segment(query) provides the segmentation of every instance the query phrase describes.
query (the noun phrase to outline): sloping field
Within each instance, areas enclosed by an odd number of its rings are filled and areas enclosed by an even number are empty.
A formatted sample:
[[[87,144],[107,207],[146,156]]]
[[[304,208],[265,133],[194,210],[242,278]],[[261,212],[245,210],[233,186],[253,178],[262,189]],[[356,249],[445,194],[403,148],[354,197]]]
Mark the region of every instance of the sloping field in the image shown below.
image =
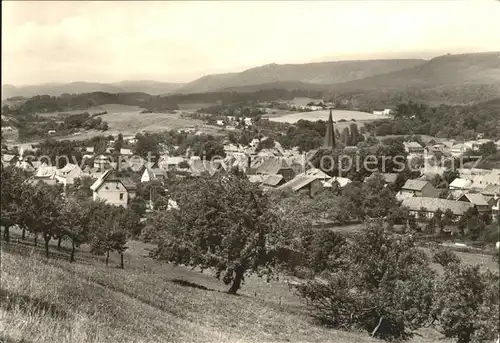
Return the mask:
[[[256,277],[246,277],[240,296],[232,296],[225,293],[227,287],[206,272],[202,273],[181,266],[159,263],[144,257],[151,246],[137,242],[130,242],[125,257],[125,270],[117,269],[118,257],[113,255],[109,267],[105,267],[101,259],[97,259],[80,250],[77,254],[78,262],[71,264],[64,260],[52,258],[48,260],[26,247],[12,243],[8,246],[2,242],[0,326],[0,337],[7,342],[121,342],[330,342],[349,343],[382,342],[371,338],[364,332],[346,332],[324,328],[316,324],[307,313],[304,304],[281,280],[268,283]],[[408,343],[452,342],[443,339],[433,331],[425,330]]]
[[[330,110],[321,110],[323,111],[303,112],[299,112],[283,115],[284,116],[269,117],[269,120],[279,122],[294,123],[301,119],[312,121],[323,120],[328,120]],[[345,120],[350,121],[348,120],[354,119],[357,121],[362,121],[375,120],[385,118],[384,116],[371,114],[371,113],[355,111],[339,110],[332,110],[332,113],[334,121]]]
[[[122,133],[124,135],[134,135],[140,132],[156,132],[198,125],[201,131],[206,131],[210,133],[214,133],[215,129],[204,125],[202,121],[190,118],[182,118],[181,112],[169,113],[141,113],[142,109],[137,106],[131,106],[115,104],[108,104],[84,110],[70,111],[59,113],[44,113],[43,116],[50,117],[60,117],[62,113],[73,114],[87,112],[91,114],[101,112],[107,111],[107,114],[102,115],[102,120],[106,121],[109,126],[109,130],[105,132],[95,131],[89,131],[67,137],[58,137],[58,139],[72,139],[77,140],[89,138],[96,136]]]

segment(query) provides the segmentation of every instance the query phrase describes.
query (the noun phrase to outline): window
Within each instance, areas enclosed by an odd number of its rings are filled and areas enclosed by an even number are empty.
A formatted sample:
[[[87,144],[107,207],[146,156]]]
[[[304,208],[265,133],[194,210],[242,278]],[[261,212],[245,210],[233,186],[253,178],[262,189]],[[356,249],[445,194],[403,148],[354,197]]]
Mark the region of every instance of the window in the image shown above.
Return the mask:
[[[120,193],[119,197],[121,201],[122,199],[123,201],[124,195],[124,193]]]

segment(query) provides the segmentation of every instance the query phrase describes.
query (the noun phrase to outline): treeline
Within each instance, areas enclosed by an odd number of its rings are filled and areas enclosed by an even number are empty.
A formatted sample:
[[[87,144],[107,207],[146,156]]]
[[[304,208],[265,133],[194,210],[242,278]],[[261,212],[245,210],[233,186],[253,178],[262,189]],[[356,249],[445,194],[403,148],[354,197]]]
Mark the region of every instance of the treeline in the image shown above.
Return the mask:
[[[26,232],[33,235],[36,244],[39,236],[44,242],[46,256],[49,257],[49,244],[51,240],[57,240],[59,249],[63,240],[69,240],[72,247],[70,258],[71,263],[75,261],[76,249],[83,244],[90,244],[92,252],[98,255],[106,255],[106,265],[108,261],[110,252],[118,252],[121,256],[121,265],[123,269],[123,252],[127,249],[126,244],[128,239],[139,234],[141,229],[140,216],[133,211],[92,200],[84,190],[76,190],[74,194],[63,194],[61,186],[49,186],[43,183],[33,184],[27,182],[23,172],[14,168],[1,168],[1,183],[2,187],[1,198],[2,203],[1,212],[1,224],[4,228],[4,240],[10,242],[10,227],[17,226],[23,230],[22,236],[24,240]]]
[[[496,139],[500,138],[500,122],[498,114],[500,111],[500,98],[486,102],[473,105],[463,106],[454,106],[442,105],[437,107],[433,107],[422,103],[418,103],[411,101],[407,103],[401,103],[396,107],[393,120],[381,120],[366,124],[366,129],[375,132],[378,136],[391,135],[400,135],[423,134],[439,137],[461,139],[475,139],[478,133],[484,133],[485,138],[491,138]]]
[[[327,326],[345,330],[368,331],[371,336],[391,340],[399,340],[410,337],[420,328],[433,327],[458,342],[484,342],[496,338],[498,317],[498,274],[463,264],[450,250],[435,249],[430,258],[417,244],[410,228],[398,234],[389,226],[399,222],[405,227],[407,218],[394,213],[398,205],[391,190],[385,187],[381,178],[370,181],[359,190],[340,191],[335,189],[313,208],[304,209],[299,199],[285,193],[264,192],[256,185],[251,184],[244,175],[235,172],[223,175],[205,176],[184,181],[171,194],[180,208],[155,213],[143,232],[143,238],[158,245],[151,256],[162,261],[214,270],[215,276],[229,286],[229,293],[237,293],[244,281],[246,275],[256,274],[269,280],[283,274],[297,273],[301,268],[303,280],[294,283],[303,299],[307,301],[311,315]],[[322,212],[334,212],[341,216],[350,216],[353,209],[366,221],[361,231],[346,236],[328,229],[311,229],[311,218]],[[439,263],[444,270],[443,274],[436,273],[430,263]],[[388,218],[389,227],[381,221],[384,216]]]

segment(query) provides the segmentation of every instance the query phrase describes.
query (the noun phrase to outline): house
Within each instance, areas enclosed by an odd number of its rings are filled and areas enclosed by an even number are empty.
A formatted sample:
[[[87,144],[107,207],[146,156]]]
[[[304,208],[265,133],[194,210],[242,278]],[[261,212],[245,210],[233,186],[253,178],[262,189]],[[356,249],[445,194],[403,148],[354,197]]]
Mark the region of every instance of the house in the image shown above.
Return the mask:
[[[282,175],[286,181],[290,180],[295,176],[293,169],[288,165],[284,159],[280,158],[268,158],[256,169],[256,174],[267,175]]]
[[[155,180],[164,181],[167,177],[167,171],[163,169],[159,168],[146,168],[143,173],[141,179],[141,183],[149,182]]]
[[[247,175],[249,182],[254,183],[262,183],[267,176],[263,175]]]
[[[305,175],[314,177],[325,181],[331,179],[331,176],[330,176],[320,169],[316,168],[311,168],[307,170],[306,170],[304,174]]]
[[[70,185],[74,184],[75,179],[81,178],[84,174],[82,170],[78,165],[69,163],[62,168],[56,170],[54,176],[58,182],[60,182],[65,185]]]
[[[461,156],[468,150],[468,146],[464,144],[455,144],[450,148],[450,152],[452,156],[456,157],[460,157]]]
[[[485,197],[481,194],[473,193],[465,193],[458,197],[456,201],[464,201],[473,204],[480,213],[490,213],[492,208]]]
[[[409,154],[424,154],[424,148],[417,142],[412,141],[410,142],[403,142],[404,147],[406,152]]]
[[[4,153],[1,156],[1,160],[3,165],[15,165],[18,160],[18,156],[14,154],[10,154]]]
[[[398,175],[398,173],[382,173],[376,172],[374,173],[373,173],[368,177],[364,179],[364,182],[366,182],[370,179],[374,177],[379,174],[380,175],[382,176],[386,185],[391,184],[396,182]]]
[[[128,156],[132,156],[133,154],[132,150],[130,149],[121,148],[120,151],[120,155]]]
[[[489,185],[482,189],[481,194],[488,197],[500,196],[500,185]]]
[[[93,200],[103,200],[111,205],[120,206],[127,208],[129,201],[135,197],[136,191],[136,186],[131,179],[122,177],[121,178],[115,170],[107,170],[100,178],[96,180],[90,188],[93,192]]]
[[[268,188],[276,188],[286,183],[286,182],[283,176],[281,175],[269,175],[265,177],[261,184],[261,186]]]
[[[43,162],[38,168],[35,172],[35,177],[40,177],[38,178],[47,177],[52,177],[55,173],[57,169],[55,166],[50,166],[45,162]]]
[[[409,214],[415,216],[419,216],[423,212],[427,218],[432,218],[434,214],[440,209],[443,213],[449,210],[458,218],[464,215],[466,211],[475,206],[469,202],[461,201],[457,201],[437,198],[421,197],[410,197],[402,200],[402,206],[409,208]]]
[[[295,177],[289,181],[277,188],[283,190],[288,189],[294,192],[298,192],[309,195],[310,197],[314,197],[317,192],[322,189],[322,185],[321,180],[311,176],[300,174]]]
[[[26,172],[31,173],[35,171],[35,168],[29,163],[31,162],[25,161],[17,161],[15,165],[15,167],[26,171]]]
[[[103,170],[105,169],[109,169],[110,167],[110,162],[111,162],[109,157],[105,155],[101,154],[101,155],[96,156],[94,160],[94,168]]]
[[[190,167],[189,170],[193,176],[198,176],[207,171],[210,175],[214,175],[216,172],[224,170],[224,168],[223,164],[219,161],[210,161],[198,159],[194,159],[196,160],[191,160],[189,163]]]
[[[472,188],[478,189],[480,190],[485,188],[486,186],[491,185],[500,185],[500,173],[494,170],[493,169],[490,173],[482,175],[478,175],[473,178],[473,181]]]
[[[450,183],[449,188],[451,190],[469,190],[471,187],[473,182],[470,180],[462,178],[456,178]]]
[[[90,147],[85,147],[85,152],[89,154],[94,154],[94,147],[92,146]]]
[[[180,169],[179,165],[186,160],[184,157],[176,156],[161,156],[158,162],[158,167],[165,170],[175,170]]]
[[[322,183],[323,187],[327,188],[331,188],[335,182],[342,188],[346,186],[348,184],[352,182],[350,179],[343,177],[334,177],[329,180],[325,181],[322,181]]]
[[[222,120],[216,120],[216,125],[220,126],[224,126],[224,121]]]
[[[439,193],[439,190],[435,189],[429,181],[421,180],[407,180],[403,187],[401,189],[401,193],[407,193],[411,194],[416,197],[430,197],[428,198],[438,197]]]

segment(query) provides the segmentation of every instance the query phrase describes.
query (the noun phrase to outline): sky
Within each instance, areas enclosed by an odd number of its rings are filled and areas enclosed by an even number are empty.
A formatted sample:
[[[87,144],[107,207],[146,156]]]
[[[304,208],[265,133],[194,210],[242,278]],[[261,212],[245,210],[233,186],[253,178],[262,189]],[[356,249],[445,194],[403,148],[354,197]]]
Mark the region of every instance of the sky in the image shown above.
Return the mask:
[[[238,71],[270,63],[302,63],[351,59],[394,58],[428,58],[447,53],[500,51],[500,0],[396,0],[326,1],[138,1],[92,1],[2,1],[2,84],[22,85],[43,83],[84,81],[97,82],[114,82],[124,80],[152,80],[170,82],[188,82],[207,74]]]

